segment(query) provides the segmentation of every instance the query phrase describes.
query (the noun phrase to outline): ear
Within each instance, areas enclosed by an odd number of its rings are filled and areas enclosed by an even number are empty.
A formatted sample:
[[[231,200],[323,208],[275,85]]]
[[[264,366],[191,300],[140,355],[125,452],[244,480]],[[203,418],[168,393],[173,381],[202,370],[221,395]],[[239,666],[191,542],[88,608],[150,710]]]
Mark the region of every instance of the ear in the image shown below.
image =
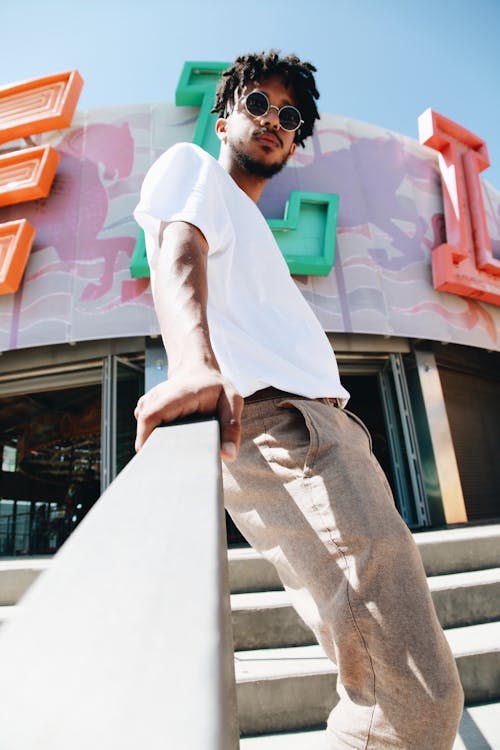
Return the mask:
[[[287,161],[293,156],[296,150],[296,147],[297,145],[294,141],[291,145],[288,156],[287,157]]]
[[[216,135],[221,142],[225,142],[226,138],[227,126],[227,118],[218,118],[215,125],[215,131]]]

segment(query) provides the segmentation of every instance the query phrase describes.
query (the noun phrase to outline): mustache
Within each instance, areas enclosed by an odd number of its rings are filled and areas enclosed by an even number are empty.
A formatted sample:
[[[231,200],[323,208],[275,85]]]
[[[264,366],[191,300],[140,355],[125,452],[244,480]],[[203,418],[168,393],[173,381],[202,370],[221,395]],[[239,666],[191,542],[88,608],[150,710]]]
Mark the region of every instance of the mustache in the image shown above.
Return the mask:
[[[283,146],[283,142],[279,135],[276,131],[267,129],[268,128],[259,128],[254,131],[254,137],[258,137],[262,135],[271,135],[276,138],[280,145],[281,146]]]

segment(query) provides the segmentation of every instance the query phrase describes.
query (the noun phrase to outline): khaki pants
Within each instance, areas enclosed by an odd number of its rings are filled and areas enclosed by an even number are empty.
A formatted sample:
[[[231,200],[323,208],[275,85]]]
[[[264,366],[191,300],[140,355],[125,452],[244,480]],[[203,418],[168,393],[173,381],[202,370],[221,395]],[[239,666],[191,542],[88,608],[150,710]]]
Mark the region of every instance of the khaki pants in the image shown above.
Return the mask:
[[[410,533],[395,508],[387,480],[372,453],[370,436],[356,416],[333,406],[327,399],[313,400],[294,398],[250,403],[244,408],[242,449],[236,462],[224,466],[224,489],[226,508],[248,541],[276,567],[298,613],[311,628],[326,653],[338,668],[340,701],[329,716],[325,746],[331,750],[404,748],[408,750],[451,750],[455,737],[464,701],[454,660],[435,614],[420,557]]]

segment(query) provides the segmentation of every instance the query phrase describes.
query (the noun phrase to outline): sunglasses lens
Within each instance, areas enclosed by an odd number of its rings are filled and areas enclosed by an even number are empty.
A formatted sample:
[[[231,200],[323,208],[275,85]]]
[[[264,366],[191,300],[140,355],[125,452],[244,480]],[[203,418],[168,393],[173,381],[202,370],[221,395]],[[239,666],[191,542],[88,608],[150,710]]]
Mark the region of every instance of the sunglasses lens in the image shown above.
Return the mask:
[[[300,114],[298,110],[294,107],[290,105],[282,108],[279,113],[279,119],[281,127],[285,130],[290,131],[295,131],[300,126],[301,120]]]
[[[249,94],[245,99],[245,106],[248,113],[255,117],[260,117],[266,115],[270,106],[268,98],[263,92],[255,91]],[[286,105],[279,110],[279,121],[282,128],[287,131],[295,131],[301,126],[301,118],[299,110],[291,105]],[[277,110],[277,107],[272,107]]]
[[[261,92],[256,91],[251,93],[246,97],[245,104],[247,109],[250,114],[257,117],[266,114],[268,110],[269,104],[267,97]]]

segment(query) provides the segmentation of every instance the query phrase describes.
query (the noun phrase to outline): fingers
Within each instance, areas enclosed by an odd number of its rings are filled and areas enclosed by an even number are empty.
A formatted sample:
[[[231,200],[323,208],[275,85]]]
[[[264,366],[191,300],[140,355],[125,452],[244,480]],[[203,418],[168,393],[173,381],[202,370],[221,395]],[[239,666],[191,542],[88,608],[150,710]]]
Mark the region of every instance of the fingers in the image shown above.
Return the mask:
[[[160,425],[190,414],[217,414],[220,426],[221,438],[221,455],[224,460],[233,461],[238,454],[241,432],[241,418],[244,402],[242,398],[227,381],[221,382],[219,375],[219,382],[206,384],[204,388],[191,388],[186,384],[180,387],[171,381],[166,381],[152,389],[140,398],[134,413],[137,423],[137,431],[135,445],[136,452],[140,450],[155,428]]]
[[[144,397],[140,398],[135,410],[134,415],[137,421],[137,427],[135,445],[136,452],[140,450],[156,426],[161,423],[161,419],[157,415],[156,420],[152,414],[148,416],[145,410]]]
[[[166,381],[152,389],[141,397],[138,402],[134,414],[137,421],[137,428],[135,446],[135,450],[139,451],[156,427],[165,422],[175,419],[177,415],[176,404],[172,402],[169,383]]]
[[[244,403],[243,398],[231,387],[226,386],[222,391],[218,403],[218,416],[221,433],[221,456],[224,460],[231,461],[235,460],[239,451],[241,435],[241,419]]]

